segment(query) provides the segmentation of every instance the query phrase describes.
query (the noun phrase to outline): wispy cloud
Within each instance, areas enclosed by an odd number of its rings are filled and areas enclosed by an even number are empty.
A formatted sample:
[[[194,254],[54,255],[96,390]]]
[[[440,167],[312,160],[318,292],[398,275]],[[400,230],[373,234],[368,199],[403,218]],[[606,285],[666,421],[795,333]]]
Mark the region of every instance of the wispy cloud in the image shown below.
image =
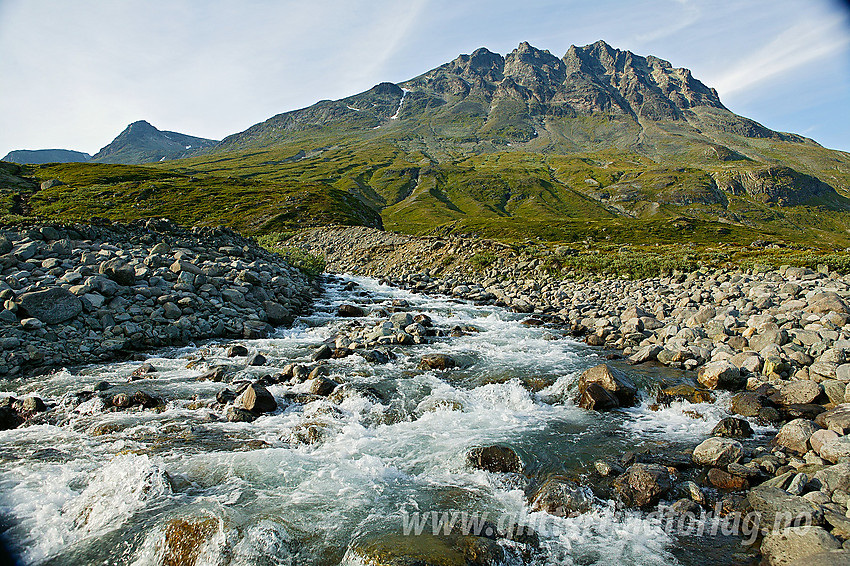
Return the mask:
[[[773,40],[745,58],[722,74],[716,77],[707,77],[709,81],[722,95],[726,95],[750,89],[764,82],[793,71],[801,66],[836,55],[850,46],[850,36],[847,32],[847,22],[840,19],[827,22],[801,22],[776,36]]]

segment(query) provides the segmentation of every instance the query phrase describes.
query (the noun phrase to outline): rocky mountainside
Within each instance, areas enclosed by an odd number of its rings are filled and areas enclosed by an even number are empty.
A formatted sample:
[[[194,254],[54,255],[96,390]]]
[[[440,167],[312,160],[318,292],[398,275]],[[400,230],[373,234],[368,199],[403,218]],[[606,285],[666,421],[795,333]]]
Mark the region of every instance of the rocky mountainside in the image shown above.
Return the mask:
[[[689,71],[652,56],[645,57],[598,42],[584,47],[572,46],[562,58],[524,43],[505,57],[482,48],[399,84],[382,83],[365,92],[337,101],[324,100],[306,108],[280,114],[226,139],[203,154],[171,166],[186,174],[226,172],[289,184],[318,183],[344,190],[381,214],[385,227],[406,232],[473,233],[494,236],[518,230],[548,238],[576,238],[576,226],[585,221],[631,226],[636,221],[665,221],[683,217],[715,224],[710,232],[716,236],[736,227],[771,232],[784,239],[825,239],[846,241],[850,236],[850,154],[824,148],[804,136],[778,132],[726,109],[715,90],[698,81]]]
[[[142,119],[131,124],[109,144],[103,148],[91,158],[93,162],[120,164],[140,164],[187,157],[201,150],[213,147],[217,141],[169,131],[161,131]]]
[[[44,149],[40,150],[14,150],[9,153],[1,160],[21,164],[71,163],[90,161],[92,156],[87,153],[63,149]]]

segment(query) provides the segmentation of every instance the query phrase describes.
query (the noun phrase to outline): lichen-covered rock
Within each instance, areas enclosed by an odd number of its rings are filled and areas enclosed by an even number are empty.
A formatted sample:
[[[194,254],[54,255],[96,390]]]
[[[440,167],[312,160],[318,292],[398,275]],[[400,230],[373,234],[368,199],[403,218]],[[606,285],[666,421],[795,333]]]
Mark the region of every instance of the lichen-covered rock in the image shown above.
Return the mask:
[[[83,308],[81,300],[73,294],[59,286],[41,291],[35,291],[22,294],[19,298],[18,305],[28,314],[46,324],[58,324],[74,318],[82,312]]]
[[[706,440],[700,444],[694,449],[692,457],[695,464],[706,466],[721,467],[739,461],[743,454],[743,447],[739,442],[728,438],[713,437]]]

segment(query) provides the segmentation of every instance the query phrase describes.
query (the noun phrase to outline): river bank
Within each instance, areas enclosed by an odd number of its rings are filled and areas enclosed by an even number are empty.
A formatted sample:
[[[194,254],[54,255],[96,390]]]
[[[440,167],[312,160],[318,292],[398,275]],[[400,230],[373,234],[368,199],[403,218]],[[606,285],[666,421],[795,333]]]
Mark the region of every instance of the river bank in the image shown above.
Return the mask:
[[[205,228],[184,229],[164,220],[148,220],[126,225],[35,225],[0,229],[0,334],[0,378],[17,376],[23,372],[42,371],[124,357],[153,348],[185,345],[192,341],[223,337],[262,337],[277,325],[289,323],[306,307],[315,291],[307,277],[278,257],[230,230]]]

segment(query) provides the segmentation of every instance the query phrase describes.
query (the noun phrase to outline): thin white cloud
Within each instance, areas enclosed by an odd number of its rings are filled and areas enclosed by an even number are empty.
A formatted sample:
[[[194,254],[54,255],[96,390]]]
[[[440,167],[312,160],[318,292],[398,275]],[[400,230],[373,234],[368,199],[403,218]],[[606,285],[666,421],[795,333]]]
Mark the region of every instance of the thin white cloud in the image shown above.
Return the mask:
[[[793,71],[802,66],[837,54],[847,49],[850,44],[850,36],[846,32],[846,21],[833,20],[826,22],[801,22],[776,36],[771,42],[748,56],[719,76],[708,79],[709,83],[717,89],[722,95],[726,95],[750,89],[764,82]]]

